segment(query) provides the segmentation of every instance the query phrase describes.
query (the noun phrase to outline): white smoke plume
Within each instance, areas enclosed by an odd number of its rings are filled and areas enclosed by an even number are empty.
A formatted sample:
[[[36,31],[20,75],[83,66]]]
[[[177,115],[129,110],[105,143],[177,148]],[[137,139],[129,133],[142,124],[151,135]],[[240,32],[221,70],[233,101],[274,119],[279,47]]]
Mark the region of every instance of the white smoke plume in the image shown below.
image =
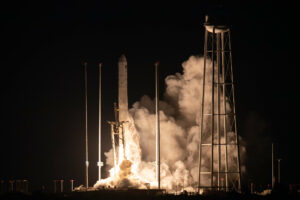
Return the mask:
[[[160,101],[160,122],[161,144],[161,184],[162,188],[172,191],[185,189],[186,190],[192,191],[196,188],[198,183],[199,143],[199,125],[202,90],[203,70],[203,57],[191,56],[188,60],[182,63],[183,70],[183,74],[177,73],[174,75],[170,75],[165,79],[166,89],[164,97],[164,101]],[[129,109],[129,122],[125,132],[125,141],[127,160],[124,160],[116,169],[112,168],[110,171],[110,177],[97,182],[94,187],[106,186],[115,187],[129,186],[139,188],[153,187],[157,186],[155,175],[155,107],[154,100],[145,95]],[[237,160],[237,148],[232,145],[228,145],[228,166],[229,171],[237,171],[236,158]],[[202,171],[210,171],[211,155],[211,149],[202,147]],[[205,143],[211,143],[210,118],[204,117],[204,123],[202,141]],[[207,91],[211,91],[212,69],[212,64],[210,60],[206,68],[206,87]],[[230,128],[231,119],[227,119],[227,143],[234,143],[235,139],[234,134]],[[211,110],[211,92],[207,92],[205,96],[204,112],[209,113]],[[241,169],[245,173],[245,167],[242,162],[245,156],[245,147],[240,145]],[[224,164],[225,149],[224,144],[221,148],[221,171],[225,171],[225,162]],[[113,167],[113,155],[111,150],[105,154],[107,158],[106,164]],[[201,176],[201,185],[210,185],[210,177]],[[214,170],[217,171],[218,162],[217,161],[217,149],[214,149]],[[224,116],[220,116],[220,132],[224,132]],[[232,109],[226,98],[226,111],[230,112]],[[225,143],[224,135],[220,135],[220,142]],[[218,139],[215,133],[214,143],[218,143]],[[224,108],[223,104],[219,108],[221,112]],[[220,98],[223,102],[223,96],[221,92]],[[228,178],[234,180],[234,176]]]

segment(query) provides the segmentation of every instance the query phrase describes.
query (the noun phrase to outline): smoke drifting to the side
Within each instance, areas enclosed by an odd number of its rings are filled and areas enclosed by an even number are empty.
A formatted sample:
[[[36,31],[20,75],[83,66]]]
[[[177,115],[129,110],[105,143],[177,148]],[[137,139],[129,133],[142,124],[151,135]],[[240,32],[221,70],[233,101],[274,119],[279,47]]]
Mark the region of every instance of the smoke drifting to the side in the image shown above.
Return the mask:
[[[161,143],[161,184],[162,188],[169,190],[181,189],[192,190],[197,187],[198,180],[199,134],[199,125],[202,90],[203,70],[203,57],[191,56],[188,60],[182,63],[183,70],[183,74],[177,73],[174,75],[170,75],[165,79],[166,89],[163,101],[160,101],[160,121]],[[154,100],[145,95],[129,109],[130,118],[125,132],[126,150],[127,158],[130,162],[126,170],[130,167],[130,173],[123,177],[126,181],[127,185],[138,187],[146,187],[147,183],[151,186],[156,186],[155,171],[155,107]],[[117,170],[119,175],[123,169],[116,170],[113,167],[110,171],[110,177],[101,181],[96,183],[94,187],[98,187],[102,185],[121,186],[120,176],[115,174]],[[237,167],[234,163],[237,157],[237,148],[228,148],[229,162],[229,170]],[[211,153],[207,150],[203,149],[202,160],[203,169],[209,170],[210,165],[210,161]],[[207,65],[206,72],[206,86],[209,91],[211,85],[211,79],[212,67],[211,62]],[[208,126],[209,120],[204,117],[204,140],[211,141],[210,131]],[[241,169],[245,173],[245,168],[243,161],[245,154],[245,148],[240,145]],[[204,106],[208,111],[210,108],[211,92],[205,93],[206,102]],[[113,160],[112,151],[105,154],[107,157],[106,164],[113,166]],[[234,142],[233,132],[228,132],[228,143]],[[230,105],[226,102],[226,110],[231,110]],[[203,178],[201,181],[209,183],[208,179]],[[221,143],[225,138],[221,136]],[[218,160],[214,160],[216,167]],[[215,151],[216,155],[213,157],[217,158],[217,151]]]

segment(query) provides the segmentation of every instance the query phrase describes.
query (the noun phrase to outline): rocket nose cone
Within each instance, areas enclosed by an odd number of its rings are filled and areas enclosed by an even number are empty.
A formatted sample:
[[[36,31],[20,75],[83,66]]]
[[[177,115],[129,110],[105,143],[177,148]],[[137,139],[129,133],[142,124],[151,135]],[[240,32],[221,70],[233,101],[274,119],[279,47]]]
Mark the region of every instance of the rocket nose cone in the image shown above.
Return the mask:
[[[122,63],[127,63],[127,60],[124,54],[123,53],[119,59],[119,62]]]

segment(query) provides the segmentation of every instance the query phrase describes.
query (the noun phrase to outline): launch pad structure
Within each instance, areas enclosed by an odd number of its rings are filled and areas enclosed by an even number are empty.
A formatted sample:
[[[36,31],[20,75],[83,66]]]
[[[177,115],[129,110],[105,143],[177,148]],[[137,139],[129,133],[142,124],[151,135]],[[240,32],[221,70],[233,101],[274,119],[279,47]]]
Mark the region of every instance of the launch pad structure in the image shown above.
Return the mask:
[[[202,91],[201,107],[200,107],[199,160],[198,190],[208,188],[212,190],[223,191],[228,191],[234,189],[241,192],[241,175],[240,164],[239,141],[237,133],[237,129],[235,105],[235,94],[233,77],[232,62],[231,44],[230,27],[222,25],[213,25],[208,22],[208,16],[206,16],[204,27],[205,27],[204,56]],[[203,150],[210,151],[210,167],[206,169],[203,165]],[[228,151],[229,147],[234,152],[229,159]],[[206,81],[206,70],[210,70],[213,72],[208,76]],[[210,101],[204,97],[210,93],[211,97]],[[202,179],[209,180],[209,184],[204,184]]]
[[[232,65],[231,40],[230,28],[227,26],[209,24],[207,15],[204,25],[205,29],[203,77],[201,84],[202,86],[202,96],[200,100],[199,141],[198,180],[198,191],[207,189],[217,191],[229,191],[233,189],[237,191],[241,191],[241,174],[240,163],[239,140],[237,132],[237,127],[235,105],[235,95]],[[126,128],[129,116],[128,112],[127,59],[123,54],[118,61],[118,70],[119,74],[118,85],[118,104],[114,102],[114,121],[108,121],[111,127],[111,139],[113,152],[114,168],[115,170],[122,160],[126,160]],[[155,64],[155,103],[156,125],[156,178],[159,190],[160,188],[160,130],[158,86],[158,61]],[[101,168],[103,164],[101,161],[101,70],[102,64],[99,64],[99,155],[98,166],[99,180],[101,180]],[[88,189],[88,140],[87,117],[87,64],[84,62],[85,74],[85,88],[86,144],[86,189]],[[209,152],[210,156],[208,160],[210,167],[203,166],[204,158],[203,154]],[[207,94],[211,99],[205,98]],[[230,149],[231,155],[227,154]]]
[[[114,167],[118,166],[121,160],[121,158],[126,159],[125,149],[124,130],[124,123],[125,125],[126,121],[119,121],[119,109],[116,104],[115,102],[114,104],[114,109],[115,117],[115,121],[108,121],[108,122],[111,126],[111,138],[113,150],[114,162]]]

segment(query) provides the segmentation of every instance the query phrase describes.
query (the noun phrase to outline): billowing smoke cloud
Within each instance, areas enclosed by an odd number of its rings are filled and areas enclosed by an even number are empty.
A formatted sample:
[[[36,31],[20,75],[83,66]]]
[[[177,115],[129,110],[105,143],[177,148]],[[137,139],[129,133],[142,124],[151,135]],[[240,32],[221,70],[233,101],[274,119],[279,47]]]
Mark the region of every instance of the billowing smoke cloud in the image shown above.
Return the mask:
[[[169,76],[165,78],[166,88],[164,97],[164,101],[160,101],[160,121],[161,143],[161,184],[163,188],[171,190],[179,189],[192,190],[197,187],[198,180],[199,146],[199,123],[202,91],[203,69],[203,57],[191,56],[188,60],[182,63],[183,70],[183,74],[178,73]],[[151,187],[156,185],[155,172],[155,107],[154,100],[145,95],[139,101],[134,103],[131,109],[129,110],[130,116],[129,122],[125,132],[126,154],[130,164],[127,163],[127,169],[130,168],[130,174],[125,176],[127,185],[139,187],[144,187],[145,183],[149,183]],[[228,156],[228,167],[229,171],[237,171],[236,158],[237,160],[237,148],[233,145],[227,145]],[[233,144],[235,140],[234,134],[230,128],[230,124],[232,124],[232,119],[228,118],[224,124],[224,116],[220,116],[220,132],[224,132],[224,126],[228,125],[226,129],[228,133],[227,142]],[[211,155],[211,148],[202,148],[202,171],[210,171]],[[205,117],[204,122],[202,143],[211,143],[211,135],[210,118]],[[210,59],[206,69],[206,83],[205,90],[211,91],[212,69],[212,64]],[[205,96],[204,112],[211,113],[211,93],[206,91]],[[111,186],[119,181],[120,176],[114,173],[114,168],[111,169],[110,184]],[[224,144],[221,148],[221,171],[225,171],[225,162],[224,164],[225,149]],[[107,164],[113,166],[112,151],[105,154],[107,157]],[[217,171],[218,162],[217,160],[218,152],[215,146],[214,161],[214,170]],[[210,184],[210,176],[202,176],[202,185],[206,185]],[[226,112],[232,111],[227,99],[225,102]],[[108,183],[110,181],[104,180],[95,184],[95,187]],[[244,158],[245,148],[241,145],[240,150],[241,158]],[[225,142],[224,134],[219,136],[221,144]],[[217,133],[214,137],[214,143],[218,143]],[[215,107],[217,109],[224,110],[224,102],[219,108]],[[243,173],[246,170],[243,164],[241,167]],[[232,176],[229,180],[233,181],[237,177]],[[220,97],[221,103],[223,100],[222,91]]]

